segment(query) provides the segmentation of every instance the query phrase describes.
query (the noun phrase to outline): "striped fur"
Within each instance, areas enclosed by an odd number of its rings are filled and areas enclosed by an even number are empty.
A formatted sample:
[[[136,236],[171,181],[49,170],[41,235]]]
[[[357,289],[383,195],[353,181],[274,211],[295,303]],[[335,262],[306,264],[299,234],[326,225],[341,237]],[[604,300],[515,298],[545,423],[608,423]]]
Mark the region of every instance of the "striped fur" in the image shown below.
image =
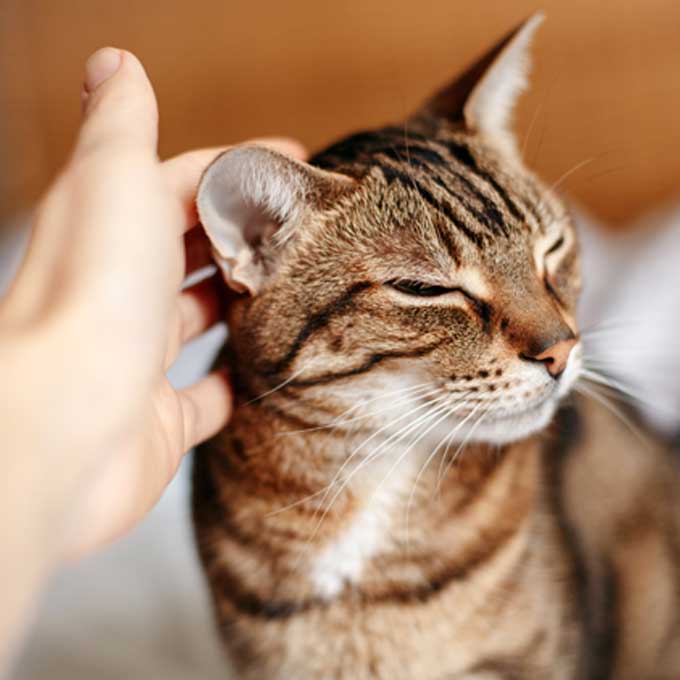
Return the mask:
[[[295,196],[262,197],[262,216],[280,220],[286,239],[268,233],[238,242],[257,271],[255,295],[241,297],[230,310],[231,335],[221,360],[230,364],[238,401],[231,424],[197,453],[194,475],[194,510],[199,550],[207,574],[224,643],[241,679],[535,680],[667,679],[680,677],[677,505],[673,498],[676,470],[666,451],[655,443],[642,453],[638,441],[596,404],[579,400],[560,406],[579,372],[578,345],[560,375],[551,376],[540,358],[545,349],[575,338],[574,310],[580,284],[576,238],[563,205],[519,160],[503,131],[473,126],[466,103],[485,79],[477,64],[476,81],[467,74],[407,123],[345,138],[316,156],[308,167],[245,148],[238,154],[259,166],[254,175],[282,172],[296,181]],[[288,189],[269,177],[243,196],[251,215],[263,191]],[[510,35],[484,64],[498,70],[517,39]],[[284,204],[294,219],[266,212],[268,206]],[[225,216],[232,230],[237,211]],[[441,102],[457,102],[448,113]],[[238,276],[230,265],[224,277]]]

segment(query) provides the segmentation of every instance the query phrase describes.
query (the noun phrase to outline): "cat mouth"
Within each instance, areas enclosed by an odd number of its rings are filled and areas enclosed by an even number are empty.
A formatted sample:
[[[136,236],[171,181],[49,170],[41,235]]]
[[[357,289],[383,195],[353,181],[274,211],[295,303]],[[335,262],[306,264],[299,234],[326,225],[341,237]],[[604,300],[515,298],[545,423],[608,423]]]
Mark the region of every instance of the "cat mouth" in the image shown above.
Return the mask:
[[[459,429],[455,439],[467,437],[467,441],[484,441],[492,443],[506,443],[529,436],[545,428],[550,422],[564,397],[568,394],[578,379],[581,368],[581,349],[580,343],[570,357],[565,372],[556,380],[552,379],[518,395],[506,395],[495,400],[471,397],[470,404],[456,412],[454,427]]]

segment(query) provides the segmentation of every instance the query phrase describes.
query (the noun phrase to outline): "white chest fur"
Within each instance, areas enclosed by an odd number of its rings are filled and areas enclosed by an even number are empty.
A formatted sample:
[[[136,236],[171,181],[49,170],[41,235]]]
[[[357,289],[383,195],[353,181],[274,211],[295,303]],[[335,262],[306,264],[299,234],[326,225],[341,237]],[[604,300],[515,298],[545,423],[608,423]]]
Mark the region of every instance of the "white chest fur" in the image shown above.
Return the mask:
[[[390,525],[401,511],[405,513],[408,501],[419,467],[423,462],[417,452],[412,452],[401,462],[396,451],[395,456],[377,466],[373,466],[365,475],[371,479],[361,490],[365,503],[352,519],[351,524],[339,533],[335,539],[323,548],[321,552],[311,563],[310,578],[318,595],[329,600],[338,595],[346,585],[358,582],[365,566],[372,558],[387,547],[390,541]]]

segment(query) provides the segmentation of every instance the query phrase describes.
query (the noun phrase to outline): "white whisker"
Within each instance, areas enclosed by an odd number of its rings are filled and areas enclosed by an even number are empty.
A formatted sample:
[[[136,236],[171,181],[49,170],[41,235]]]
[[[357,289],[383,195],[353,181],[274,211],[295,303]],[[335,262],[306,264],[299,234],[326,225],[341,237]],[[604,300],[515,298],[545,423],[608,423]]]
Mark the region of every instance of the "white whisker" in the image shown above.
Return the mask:
[[[446,404],[438,409],[430,416],[436,418],[434,422],[428,423],[428,426],[418,436],[405,450],[397,459],[393,465],[374,490],[372,495],[375,495],[382,487],[385,482],[399,465],[416,445],[419,442],[433,429],[450,415],[450,407]]]
[[[562,174],[552,185],[549,189],[548,193],[551,193],[557,190],[558,187],[569,177],[580,169],[586,166],[596,160],[596,157],[592,157],[586,159],[575,165],[567,171]]]
[[[302,367],[296,371],[283,381],[274,387],[246,402],[241,406],[246,406],[258,401],[276,392],[292,382],[292,381],[303,373],[311,366],[318,361],[320,357],[314,357]]]
[[[407,503],[406,518],[406,544],[409,545],[410,511],[415,494],[421,478],[427,468],[445,442],[450,441],[455,434],[456,428],[445,434],[437,445],[427,458],[421,468],[413,483],[411,492]],[[458,410],[464,407],[467,402],[467,399],[464,403],[450,408],[445,417],[450,417]]]
[[[479,411],[483,404],[480,401],[472,410],[454,429],[451,435],[451,443],[453,440],[453,436],[458,433],[463,426]],[[435,493],[439,492],[444,476],[444,472],[443,468],[449,448],[448,445],[444,455],[440,461],[437,478],[437,484],[435,489]]]
[[[467,434],[459,446],[454,453],[449,463],[444,471],[444,475],[440,481],[441,484],[448,473],[449,470],[472,437],[474,433],[488,413],[489,412],[483,411],[472,426]],[[469,415],[473,415],[474,411]]]
[[[597,383],[619,393],[630,400],[634,403],[647,405],[649,408],[663,410],[663,405],[653,402],[634,393],[630,387],[618,380],[610,378],[587,368],[583,368],[581,371],[583,378],[591,382]]]
[[[582,384],[575,384],[574,390],[597,401],[610,411],[614,415],[631,431],[646,448],[650,446],[648,441],[637,427],[633,425],[627,417],[603,395],[599,393],[594,389],[591,389]]]
[[[370,418],[393,409],[397,405],[415,398],[422,398],[435,393],[439,390],[431,389],[432,382],[423,384],[400,390],[380,395],[354,405],[339,415],[333,420],[327,424],[277,433],[277,436],[281,436],[292,435],[332,428],[348,424],[357,421]],[[393,397],[400,394],[402,395],[388,406],[382,409],[343,420],[344,417],[353,412],[363,408],[368,404],[375,401]],[[426,392],[425,396],[420,393]],[[431,388],[430,392],[425,391]]]
[[[297,506],[314,498],[322,494],[326,495],[322,500],[321,505],[322,507],[325,498],[334,485],[344,469],[350,462],[353,457],[360,451],[362,447],[379,434],[404,418],[426,407],[428,404],[421,404],[412,410],[393,419],[375,432],[349,455],[345,460],[329,483],[319,490],[280,509],[270,512],[267,516],[274,515]]]
[[[368,464],[377,458],[389,443],[397,436],[397,442],[419,426],[421,422],[431,417],[431,413],[425,413],[417,418],[415,422],[409,423],[394,433],[374,451],[361,461],[353,471],[340,483],[340,487],[335,491],[302,549],[298,562],[302,559],[304,551],[308,548],[320,529],[328,513],[342,493],[347,487],[354,476]],[[356,449],[352,453],[344,462],[327,487],[327,493],[321,501],[320,508],[325,504],[328,493],[338,481],[341,474],[355,455],[371,440],[381,432],[400,420],[411,415],[415,412],[433,404],[439,403],[449,396],[443,395],[429,404],[423,404],[395,419],[375,432]]]

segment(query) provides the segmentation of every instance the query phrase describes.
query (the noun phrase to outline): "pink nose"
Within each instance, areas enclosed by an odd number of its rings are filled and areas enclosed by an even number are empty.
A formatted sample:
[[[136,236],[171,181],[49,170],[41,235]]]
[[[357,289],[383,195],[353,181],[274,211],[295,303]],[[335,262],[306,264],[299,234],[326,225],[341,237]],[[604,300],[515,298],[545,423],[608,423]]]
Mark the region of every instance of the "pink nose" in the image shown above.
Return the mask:
[[[566,367],[571,351],[577,343],[577,338],[571,338],[557,342],[540,353],[532,357],[532,359],[542,362],[546,367],[549,373],[556,378],[563,373]]]

